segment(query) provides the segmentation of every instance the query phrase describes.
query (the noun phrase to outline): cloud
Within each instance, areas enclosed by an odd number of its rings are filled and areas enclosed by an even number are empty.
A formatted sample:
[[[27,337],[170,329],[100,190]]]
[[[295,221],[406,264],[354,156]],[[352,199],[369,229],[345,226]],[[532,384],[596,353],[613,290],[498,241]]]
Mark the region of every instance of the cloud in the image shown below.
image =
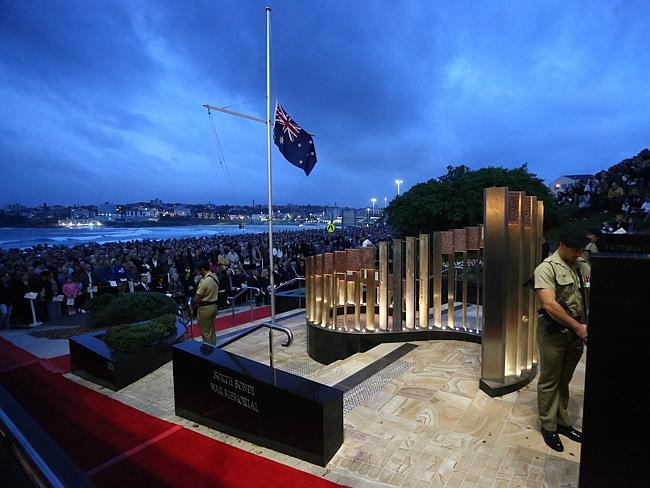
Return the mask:
[[[571,168],[571,172],[596,172],[648,146],[646,128],[650,124],[647,67],[650,55],[645,47],[650,13],[642,1],[570,3],[556,1],[537,4],[478,2],[300,2],[272,1],[272,89],[287,111],[314,135],[319,162],[308,179],[274,151],[274,201],[362,206],[395,194],[395,178],[404,179],[403,189],[445,173],[447,165],[502,165],[511,167],[528,161],[530,170],[549,180]],[[78,0],[3,2],[0,20],[0,146],[6,149],[0,160],[0,170],[28,189],[12,184],[0,202],[40,203],[43,193],[67,203],[66,180],[75,186],[74,197],[90,204],[98,199],[126,201],[158,197],[164,200],[246,203],[266,201],[266,131],[263,125],[222,114],[213,114],[220,150],[203,102],[266,117],[265,2],[194,1],[86,2]],[[34,176],[51,184],[28,185]]]

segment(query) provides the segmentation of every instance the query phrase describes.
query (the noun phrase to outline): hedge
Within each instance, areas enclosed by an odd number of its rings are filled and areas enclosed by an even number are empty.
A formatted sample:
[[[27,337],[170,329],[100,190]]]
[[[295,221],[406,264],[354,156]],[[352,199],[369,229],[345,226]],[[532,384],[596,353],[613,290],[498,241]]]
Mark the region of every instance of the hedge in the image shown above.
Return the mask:
[[[141,324],[129,325],[124,325],[113,328],[103,336],[102,340],[107,343],[108,346],[114,350],[128,353],[137,351],[146,347],[155,345],[168,336],[176,331],[176,315],[169,313],[148,321]]]
[[[109,327],[118,325],[138,323],[158,317],[165,314],[175,314],[177,309],[177,303],[171,298],[159,293],[149,292],[140,292],[136,293],[124,294],[112,299],[102,299],[101,303],[99,299],[106,295],[100,295],[90,313],[87,324],[92,327]]]

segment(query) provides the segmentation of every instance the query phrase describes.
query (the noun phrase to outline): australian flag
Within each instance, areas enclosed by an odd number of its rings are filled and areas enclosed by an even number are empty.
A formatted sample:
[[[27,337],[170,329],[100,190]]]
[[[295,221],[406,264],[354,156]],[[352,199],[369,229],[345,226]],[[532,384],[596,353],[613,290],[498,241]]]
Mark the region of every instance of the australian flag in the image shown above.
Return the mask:
[[[274,129],[274,141],[283,155],[289,162],[303,170],[308,176],[316,164],[317,160],[312,136],[299,126],[284,110],[278,102],[276,105]]]

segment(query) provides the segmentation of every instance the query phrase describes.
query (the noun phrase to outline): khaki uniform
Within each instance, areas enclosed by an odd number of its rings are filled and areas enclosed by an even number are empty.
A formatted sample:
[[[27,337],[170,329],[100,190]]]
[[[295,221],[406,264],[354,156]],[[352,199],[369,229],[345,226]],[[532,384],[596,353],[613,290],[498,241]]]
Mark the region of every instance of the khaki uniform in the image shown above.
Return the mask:
[[[216,346],[216,336],[214,326],[214,321],[218,311],[217,303],[219,287],[216,277],[212,272],[208,272],[201,280],[198,285],[196,293],[202,297],[197,313],[197,320],[203,341]]]
[[[540,375],[538,381],[538,408],[541,426],[545,431],[557,431],[557,425],[571,426],[571,420],[568,413],[569,393],[569,384],[583,352],[583,342],[574,332],[555,322],[545,313],[539,317],[537,329],[537,338],[540,355]],[[556,300],[570,316],[581,323],[586,323],[587,308],[584,281],[587,277],[584,273],[588,273],[588,266],[582,258],[578,258],[573,266],[566,264],[557,251],[537,266],[534,273],[535,289],[549,289],[555,292]]]
[[[598,248],[596,242],[592,241],[585,246],[583,254],[583,257],[589,267],[590,265],[590,259],[592,255],[593,254],[598,252]]]

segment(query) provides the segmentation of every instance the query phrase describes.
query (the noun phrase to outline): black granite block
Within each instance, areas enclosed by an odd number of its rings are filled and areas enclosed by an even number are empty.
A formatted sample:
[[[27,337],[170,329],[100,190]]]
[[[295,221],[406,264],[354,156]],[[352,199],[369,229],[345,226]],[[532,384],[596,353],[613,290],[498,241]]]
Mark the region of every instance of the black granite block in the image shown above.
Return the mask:
[[[305,379],[199,342],[189,341],[173,347],[174,389],[176,414],[182,417],[262,446],[323,466],[332,458],[343,442],[343,394],[340,390]]]
[[[635,254],[597,253],[590,258],[592,266],[583,421],[583,440],[581,450],[579,486],[583,488],[598,488],[647,486],[647,451],[642,447],[650,432],[650,424],[647,413],[647,402],[642,398],[647,387],[646,364],[647,345],[650,341],[650,321],[648,317],[648,299],[650,295],[650,254]]]
[[[180,341],[184,340],[185,326],[177,319],[176,328],[176,333],[165,339],[159,344],[130,353],[125,353],[111,350],[101,338],[107,331],[102,330],[70,337],[69,342],[71,366],[71,371],[79,376],[116,391],[140,379],[171,360],[171,346]]]

